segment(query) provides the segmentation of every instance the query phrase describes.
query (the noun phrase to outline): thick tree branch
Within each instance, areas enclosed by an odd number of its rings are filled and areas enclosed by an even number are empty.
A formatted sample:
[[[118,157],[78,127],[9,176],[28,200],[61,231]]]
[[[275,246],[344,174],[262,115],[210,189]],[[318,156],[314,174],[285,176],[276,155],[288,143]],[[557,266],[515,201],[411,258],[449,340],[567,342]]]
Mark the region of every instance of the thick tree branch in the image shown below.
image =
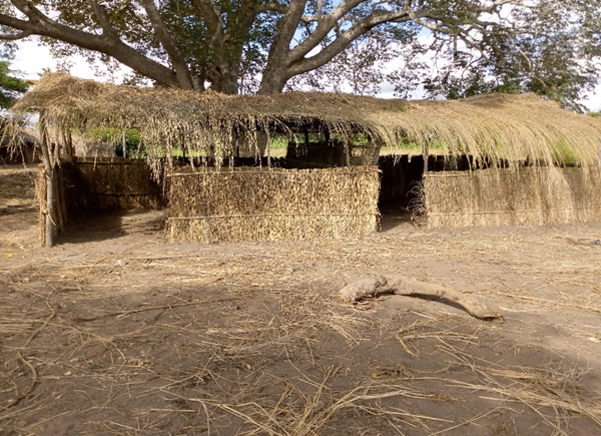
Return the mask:
[[[0,34],[0,40],[17,40],[25,38],[32,35],[34,33],[31,31],[24,31],[14,34]]]
[[[212,51],[216,47],[224,46],[224,23],[217,5],[211,0],[196,0],[195,2],[199,9],[205,21],[205,23],[211,36],[211,41],[209,45],[209,51]]]
[[[178,81],[182,89],[193,89],[193,85],[189,70],[186,62],[177,46],[174,43],[171,37],[166,30],[162,19],[155,5],[154,0],[141,0],[141,3],[145,10],[154,30],[155,35],[166,51],[175,70]]]
[[[10,0],[13,4],[26,14],[29,20],[21,20],[5,14],[0,14],[0,24],[23,31],[27,31],[34,35],[44,36],[86,49],[103,53],[112,57],[143,75],[163,84],[178,87],[179,83],[174,72],[160,63],[145,56],[126,44],[116,37],[108,35],[98,35],[75,29],[57,22],[49,18],[28,3],[21,0]]]
[[[270,48],[267,65],[264,71],[259,93],[263,93],[280,92],[284,85],[288,77],[284,73],[289,63],[288,56],[290,44],[298,26],[301,21],[307,0],[291,0],[288,9],[278,24],[276,34]]]
[[[32,7],[27,1],[23,0],[10,0],[13,5],[21,12],[27,16],[31,18],[32,16],[31,14],[38,10]]]
[[[377,10],[344,32],[317,54],[308,58],[299,58],[299,54],[306,50],[296,51],[292,50],[290,55],[291,63],[289,70],[290,77],[318,68],[328,62],[347,48],[356,39],[380,24],[392,21],[401,22],[410,20],[407,11],[390,12]]]
[[[104,7],[94,0],[88,0],[88,1],[102,28],[105,35],[114,37],[116,36],[115,31],[112,25]]]
[[[284,5],[274,2],[269,2],[271,3],[267,3],[260,5],[258,5],[256,9],[258,13],[267,12],[275,12],[279,13],[284,14],[288,11],[288,6]]]
[[[290,4],[286,13],[278,25],[278,32],[271,48],[275,47],[275,51],[277,52],[281,50],[283,51],[289,48],[293,37],[300,22],[301,21],[307,0],[291,0]]]
[[[293,62],[303,57],[312,50],[335,28],[342,17],[363,2],[365,0],[345,0],[331,12],[324,16],[312,17],[319,23],[316,29],[308,38],[293,49],[290,54],[290,61]],[[302,16],[300,20],[304,20]]]
[[[19,30],[23,32],[29,32],[33,33],[33,27],[29,21],[25,20],[21,20],[11,16],[1,13],[0,14],[0,25],[2,25],[13,28]]]
[[[391,293],[395,295],[432,298],[445,302],[451,302],[462,307],[471,315],[481,320],[503,322],[503,315],[495,305],[479,298],[475,298],[471,295],[452,288],[423,282],[405,277],[399,277],[390,281],[385,277],[380,277],[360,280],[347,285],[338,292],[343,301],[354,304],[361,299],[375,297],[382,294]]]
[[[218,29],[223,30],[223,21],[221,17],[221,12],[218,8],[216,4],[211,0],[195,0],[195,3],[199,8],[207,26],[209,28],[210,32],[214,34]]]

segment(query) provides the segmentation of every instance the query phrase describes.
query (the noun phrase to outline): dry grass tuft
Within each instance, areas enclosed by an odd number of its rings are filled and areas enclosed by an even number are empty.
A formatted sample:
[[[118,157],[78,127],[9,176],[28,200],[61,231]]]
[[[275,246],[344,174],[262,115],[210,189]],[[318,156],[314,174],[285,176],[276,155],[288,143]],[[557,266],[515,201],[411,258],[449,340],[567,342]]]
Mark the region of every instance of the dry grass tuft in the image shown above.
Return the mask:
[[[477,331],[470,334],[454,331],[449,329],[434,331],[429,330],[428,327],[437,321],[417,322],[401,327],[395,335],[403,349],[410,357],[415,358],[419,357],[419,347],[410,343],[412,342],[419,342],[420,339],[433,339],[446,346],[449,342],[456,343],[461,343],[465,346],[475,344],[477,337]]]
[[[335,423],[351,415],[364,415],[388,424],[393,428],[406,427],[431,433],[428,422],[452,422],[448,420],[415,413],[400,407],[386,407],[381,404],[382,400],[399,398],[414,399],[430,399],[430,395],[425,395],[413,389],[406,387],[379,385],[367,382],[347,392],[334,392],[328,385],[329,379],[335,368],[328,368],[321,381],[315,381],[300,374],[303,380],[311,389],[301,389],[295,384],[288,382],[280,397],[268,401],[263,404],[256,401],[246,403],[234,404],[213,403],[212,405],[238,418],[248,430],[239,434],[264,434],[276,436],[311,436],[322,435],[329,430],[341,430]],[[208,409],[211,401],[196,400],[202,403],[204,409]]]

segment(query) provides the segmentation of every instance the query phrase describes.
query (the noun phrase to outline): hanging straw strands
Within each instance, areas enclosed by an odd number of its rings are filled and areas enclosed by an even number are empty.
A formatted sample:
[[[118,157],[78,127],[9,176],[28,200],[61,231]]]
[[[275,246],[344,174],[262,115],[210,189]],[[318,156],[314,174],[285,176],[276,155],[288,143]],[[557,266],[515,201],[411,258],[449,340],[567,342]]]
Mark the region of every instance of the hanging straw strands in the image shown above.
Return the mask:
[[[151,158],[169,155],[173,147],[184,142],[190,151],[203,152],[219,161],[225,156],[231,155],[237,134],[245,134],[256,142],[256,131],[269,129],[291,133],[290,125],[316,122],[347,139],[354,132],[365,133],[387,146],[398,146],[403,139],[418,143],[426,150],[429,144],[436,140],[449,153],[470,155],[479,160],[487,159],[494,164],[506,160],[511,162],[528,158],[550,164],[561,160],[567,155],[586,165],[596,164],[601,136],[601,120],[565,111],[557,104],[534,95],[513,95],[499,94],[482,96],[460,101],[421,101],[387,100],[342,94],[308,93],[291,92],[278,95],[232,96],[208,92],[201,94],[173,89],[132,87],[103,84],[66,75],[46,73],[35,88],[14,106],[14,111],[21,113],[45,111],[49,125],[86,130],[98,127],[138,128]]]

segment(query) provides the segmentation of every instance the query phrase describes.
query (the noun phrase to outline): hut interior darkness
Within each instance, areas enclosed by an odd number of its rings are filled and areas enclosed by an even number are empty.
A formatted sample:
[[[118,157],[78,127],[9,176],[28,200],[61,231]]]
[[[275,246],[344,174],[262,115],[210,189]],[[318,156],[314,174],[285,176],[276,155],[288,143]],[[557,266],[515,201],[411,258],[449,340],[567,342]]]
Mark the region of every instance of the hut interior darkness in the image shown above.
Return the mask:
[[[63,195],[57,187],[61,162],[73,162],[72,132],[84,132],[94,129],[136,129],[147,153],[146,161],[155,178],[168,187],[171,211],[186,209],[187,216],[171,216],[173,240],[220,241],[224,228],[249,228],[235,239],[293,239],[307,237],[338,237],[358,235],[375,230],[379,194],[380,209],[409,209],[417,216],[426,216],[430,225],[462,225],[540,223],[560,221],[601,219],[599,181],[599,146],[601,142],[601,120],[562,110],[556,103],[531,95],[492,94],[459,101],[419,101],[387,100],[342,94],[300,93],[248,96],[231,96],[208,92],[201,94],[173,89],[118,86],[75,78],[66,74],[48,74],[12,108],[19,115],[39,113],[41,145],[44,157],[44,180],[50,186],[41,205],[46,239],[53,234]],[[207,202],[206,192],[217,198],[226,192],[224,209],[202,210],[200,203]],[[274,157],[271,145],[275,136],[288,138],[286,157]],[[184,190],[179,182],[173,183],[180,176],[203,188],[192,192]],[[278,232],[256,227],[288,219],[291,224],[281,225]],[[379,163],[382,184],[380,190],[373,182],[377,169]],[[241,164],[259,165],[257,172],[239,170]],[[319,190],[329,190],[331,195],[317,196]],[[179,208],[174,201],[185,202],[189,208]],[[341,171],[345,166],[365,169]],[[197,232],[187,236],[184,227]],[[329,214],[334,217],[328,221],[320,218]],[[182,227],[183,220],[196,223]],[[182,170],[177,163],[191,166]],[[591,196],[583,200],[580,192]]]

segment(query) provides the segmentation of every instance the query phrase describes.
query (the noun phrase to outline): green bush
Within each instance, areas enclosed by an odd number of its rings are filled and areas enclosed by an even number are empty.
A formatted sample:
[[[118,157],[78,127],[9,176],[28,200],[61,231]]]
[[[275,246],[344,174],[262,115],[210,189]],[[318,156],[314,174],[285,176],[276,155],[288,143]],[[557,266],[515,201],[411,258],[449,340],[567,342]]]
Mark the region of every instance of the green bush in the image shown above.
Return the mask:
[[[84,136],[87,139],[100,142],[108,142],[115,145],[115,151],[118,156],[123,156],[123,129],[107,128],[96,128],[87,132]],[[136,129],[125,129],[125,136],[126,154],[127,158],[146,158],[146,150],[141,140],[140,132]]]

